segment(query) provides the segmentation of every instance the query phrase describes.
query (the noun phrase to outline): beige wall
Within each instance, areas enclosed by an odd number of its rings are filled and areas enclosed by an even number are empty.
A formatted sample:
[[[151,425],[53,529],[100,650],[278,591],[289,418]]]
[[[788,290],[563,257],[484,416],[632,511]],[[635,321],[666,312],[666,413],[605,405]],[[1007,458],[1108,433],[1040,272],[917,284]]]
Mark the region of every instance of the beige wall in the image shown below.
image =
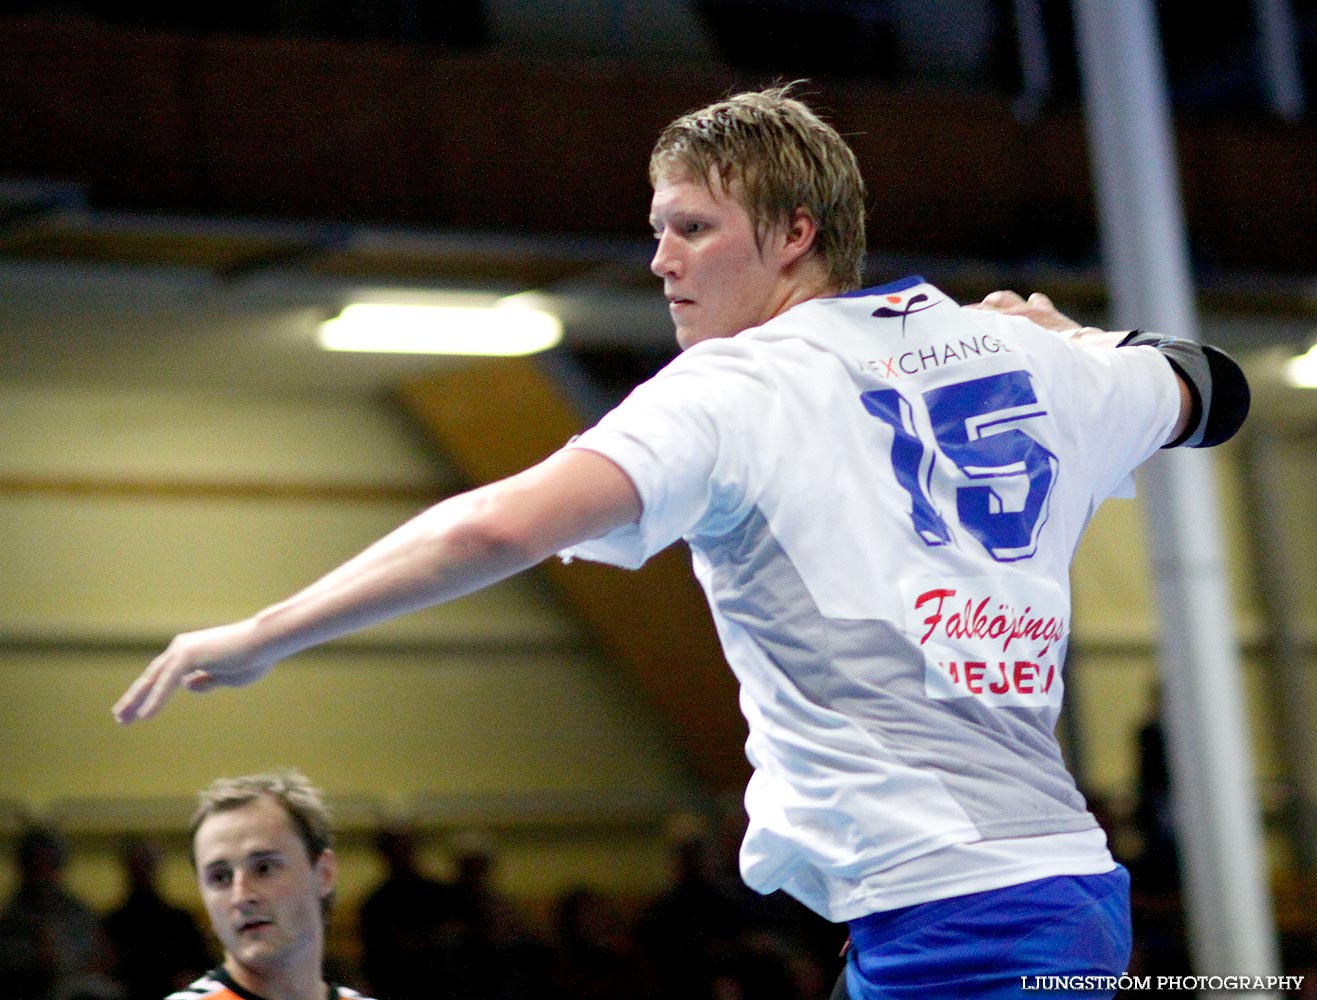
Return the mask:
[[[194,791],[215,776],[289,764],[304,768],[334,798],[350,803],[346,900],[378,873],[365,838],[374,816],[410,812],[423,797],[458,804],[432,823],[434,865],[445,863],[442,837],[467,825],[485,828],[498,848],[503,883],[526,898],[542,898],[582,881],[634,896],[652,890],[664,879],[662,807],[698,794],[690,772],[647,705],[602,660],[534,574],[449,606],[422,613],[291,661],[255,689],[179,699],[159,720],[125,729],[113,725],[108,706],[174,631],[238,617],[310,580],[456,484],[444,464],[388,402],[354,398],[238,398],[166,392],[10,386],[0,390],[0,679],[0,800],[61,819],[81,840],[72,880],[93,900],[106,904],[117,892],[111,833],[143,822],[169,833],[170,816],[181,826]],[[1149,709],[1157,634],[1138,502],[1116,501],[1102,508],[1082,544],[1076,566],[1072,689],[1089,785],[1118,803],[1129,801],[1134,775],[1134,735]],[[1273,669],[1259,653],[1268,626],[1256,597],[1260,584],[1254,544],[1242,526],[1252,511],[1241,483],[1243,441],[1221,450],[1216,462],[1245,666],[1248,707],[1264,789],[1279,776]],[[1264,408],[1258,426],[1277,430],[1276,501],[1297,579],[1302,648],[1310,661],[1317,596],[1307,568],[1314,564],[1317,464],[1310,438]],[[564,825],[550,794],[597,806],[596,815]],[[183,898],[192,892],[185,861],[171,857],[170,885]],[[519,819],[487,815],[498,796],[516,797]],[[630,797],[637,807],[619,819],[616,809]],[[0,865],[0,892],[10,873]]]
[[[0,392],[0,642],[0,800],[61,821],[81,847],[71,874],[75,886],[102,904],[118,893],[112,838],[116,828],[183,826],[193,793],[216,776],[290,765],[301,767],[333,798],[348,803],[346,898],[376,876],[367,833],[375,817],[411,813],[422,799],[454,804],[427,827],[438,837],[466,825],[485,826],[501,851],[500,878],[523,894],[541,895],[580,881],[604,882],[625,893],[647,891],[662,879],[661,805],[685,800],[698,790],[646,704],[612,672],[534,574],[299,657],[250,690],[181,697],[157,720],[123,729],[108,714],[113,700],[175,631],[240,617],[312,579],[456,485],[446,468],[388,403],[363,399],[261,399],[141,392],[10,387]],[[571,829],[561,826],[562,802],[596,803],[599,815]],[[172,888],[184,898],[192,891],[186,863],[176,854],[169,869]],[[490,804],[514,798],[516,816],[489,817]],[[638,804],[618,819],[619,802]],[[0,893],[11,877],[0,865]]]

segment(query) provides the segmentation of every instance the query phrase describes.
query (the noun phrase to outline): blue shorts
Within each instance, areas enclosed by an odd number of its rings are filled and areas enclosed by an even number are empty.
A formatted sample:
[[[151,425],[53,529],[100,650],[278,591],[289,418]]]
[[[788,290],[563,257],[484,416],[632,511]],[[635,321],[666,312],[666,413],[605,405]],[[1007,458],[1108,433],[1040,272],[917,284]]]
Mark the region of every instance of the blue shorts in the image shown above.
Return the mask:
[[[1121,867],[1101,875],[1051,877],[1013,886],[877,913],[850,923],[851,947],[847,954],[846,983],[851,1000],[975,998],[979,999],[1062,996],[1069,998],[1114,996],[1114,983],[1127,969],[1132,945],[1128,871]]]

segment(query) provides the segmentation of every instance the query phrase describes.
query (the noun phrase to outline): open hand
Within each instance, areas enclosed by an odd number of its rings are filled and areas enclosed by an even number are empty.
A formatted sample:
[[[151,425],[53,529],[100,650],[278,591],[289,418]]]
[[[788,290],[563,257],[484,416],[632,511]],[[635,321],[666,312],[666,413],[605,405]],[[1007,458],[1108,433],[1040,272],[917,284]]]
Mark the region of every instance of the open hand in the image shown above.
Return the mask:
[[[156,715],[178,688],[185,687],[194,692],[203,692],[219,686],[239,687],[257,681],[271,670],[277,660],[268,654],[258,654],[251,639],[251,626],[247,621],[177,635],[164,651],[152,661],[114,706],[113,713],[118,722],[125,724]]]

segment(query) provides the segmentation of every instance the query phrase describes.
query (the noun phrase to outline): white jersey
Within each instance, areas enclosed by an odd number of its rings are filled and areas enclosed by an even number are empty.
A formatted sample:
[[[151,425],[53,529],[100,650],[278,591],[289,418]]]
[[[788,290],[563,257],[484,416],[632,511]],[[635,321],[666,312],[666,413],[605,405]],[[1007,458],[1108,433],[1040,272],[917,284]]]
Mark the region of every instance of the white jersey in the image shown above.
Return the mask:
[[[1087,520],[1169,436],[1179,415],[1179,390],[1169,364],[1153,348],[1082,348],[1021,318],[962,307],[914,277],[884,288],[802,303],[765,325],[690,348],[573,443],[617,462],[634,482],[644,507],[640,522],[562,553],[633,568],[680,537],[687,539],[728,660],[740,683],[753,775],[745,796],[750,821],[741,854],[742,876],[760,892],[784,889],[832,921],[1057,874],[1089,874],[1114,867],[1105,840],[1065,767],[1053,733],[1063,692],[1062,668],[1070,622],[1069,564]]]

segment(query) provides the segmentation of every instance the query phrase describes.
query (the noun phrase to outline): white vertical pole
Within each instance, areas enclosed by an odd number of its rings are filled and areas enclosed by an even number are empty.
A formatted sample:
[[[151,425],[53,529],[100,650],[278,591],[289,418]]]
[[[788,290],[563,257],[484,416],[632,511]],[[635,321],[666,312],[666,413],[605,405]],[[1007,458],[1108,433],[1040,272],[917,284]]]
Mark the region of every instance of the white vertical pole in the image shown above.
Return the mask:
[[[1210,454],[1189,451],[1163,453],[1147,465],[1142,480],[1161,626],[1161,661],[1173,798],[1182,857],[1186,910],[1195,973],[1206,975],[1276,975],[1279,966],[1263,852],[1261,828],[1223,553]],[[1112,292],[1115,328],[1138,326],[1197,339],[1197,328],[1164,73],[1150,0],[1076,0],[1074,7],[1090,149],[1093,160],[1107,280]]]

